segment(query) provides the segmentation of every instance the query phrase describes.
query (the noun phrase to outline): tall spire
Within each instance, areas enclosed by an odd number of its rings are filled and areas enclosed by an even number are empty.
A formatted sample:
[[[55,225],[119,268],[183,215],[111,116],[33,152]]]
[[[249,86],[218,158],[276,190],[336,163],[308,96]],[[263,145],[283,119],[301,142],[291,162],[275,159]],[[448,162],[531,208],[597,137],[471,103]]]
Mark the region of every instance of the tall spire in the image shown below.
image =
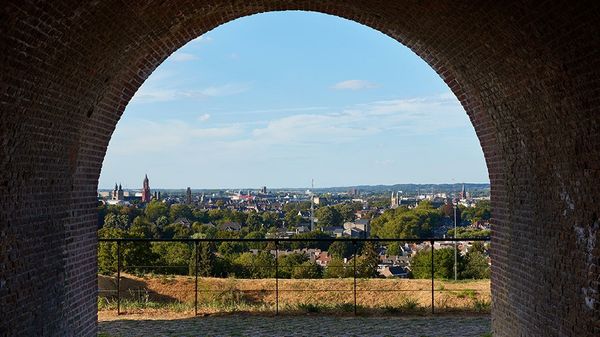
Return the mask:
[[[149,183],[149,180],[147,174],[145,174],[145,177],[143,181],[142,196],[142,202],[149,202],[151,198]]]

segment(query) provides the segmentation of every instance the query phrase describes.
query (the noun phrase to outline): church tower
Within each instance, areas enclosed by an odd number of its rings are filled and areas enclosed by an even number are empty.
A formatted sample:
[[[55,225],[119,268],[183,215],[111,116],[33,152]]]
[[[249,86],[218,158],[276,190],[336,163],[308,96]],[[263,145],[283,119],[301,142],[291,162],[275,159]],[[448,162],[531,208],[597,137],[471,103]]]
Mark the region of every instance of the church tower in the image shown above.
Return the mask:
[[[190,187],[187,187],[186,194],[186,204],[190,205],[191,203],[192,205],[192,192]]]
[[[151,196],[149,184],[149,180],[146,173],[144,180],[143,181],[142,197],[141,201],[144,202],[149,202],[151,198]]]

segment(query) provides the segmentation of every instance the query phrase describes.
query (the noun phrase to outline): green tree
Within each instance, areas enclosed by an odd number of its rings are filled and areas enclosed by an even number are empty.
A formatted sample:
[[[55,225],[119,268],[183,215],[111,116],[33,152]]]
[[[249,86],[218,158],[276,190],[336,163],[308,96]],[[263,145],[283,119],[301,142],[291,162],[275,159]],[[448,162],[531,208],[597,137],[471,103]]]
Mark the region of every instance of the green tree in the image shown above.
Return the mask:
[[[117,252],[118,250],[116,242],[98,242],[98,273],[106,275],[110,275],[117,271]],[[121,238],[125,237],[125,231],[121,229],[108,227],[103,227],[98,232],[98,238]]]
[[[296,226],[301,223],[302,219],[302,217],[298,215],[298,213],[293,211],[291,212],[286,212],[284,220],[285,220],[285,224],[289,227],[290,226]]]
[[[442,248],[434,250],[434,274],[435,278],[446,279],[450,279],[454,278],[454,248]],[[411,264],[412,274],[414,278],[431,278],[431,249],[425,249],[418,252],[411,260]],[[465,263],[464,258],[460,253],[457,257],[458,263],[457,262],[458,276],[463,272]]]
[[[262,222],[262,218],[259,214],[255,212],[250,212],[252,213],[249,213],[246,219],[246,224],[249,228],[252,231],[256,231],[261,229]]]
[[[484,253],[477,250],[473,250],[466,254],[466,261],[464,269],[461,274],[461,278],[466,279],[490,279],[490,268],[488,263],[487,258]]]
[[[279,218],[279,216],[274,212],[263,212],[262,215],[262,221],[264,225],[268,228],[275,226]]]
[[[353,267],[348,265],[344,263],[342,259],[332,258],[329,262],[323,273],[323,278],[343,278],[352,277],[354,273]]]
[[[169,209],[168,205],[162,202],[155,200],[153,200],[147,204],[145,209],[144,212],[146,216],[150,221],[155,222],[159,217],[163,216],[168,217],[169,213]]]
[[[298,265],[293,271],[291,277],[295,279],[314,279],[321,278],[323,272],[321,267],[315,262],[310,261],[306,261]]]
[[[244,239],[264,239],[265,237],[264,232],[258,231],[252,231],[245,235]],[[248,242],[247,244],[249,248],[254,249],[265,249],[266,245],[266,243],[264,242],[260,242],[256,241],[258,242]]]
[[[377,267],[379,263],[379,256],[376,249],[374,242],[366,242],[363,247],[360,255],[357,259],[356,264],[357,272],[357,276],[363,278],[371,278],[378,277],[379,274],[377,270]]]
[[[105,215],[104,223],[104,227],[109,228],[114,228],[118,229],[125,230],[129,227],[128,224],[128,216],[126,215],[116,215],[113,213],[109,213]]]
[[[275,276],[275,268],[274,270],[275,263],[273,255],[267,252],[261,252],[256,255],[246,252],[237,257],[234,261],[234,267],[236,271],[239,271],[239,276],[250,278],[271,278]]]
[[[173,222],[180,218],[187,218],[185,219],[191,220],[194,218],[193,213],[191,209],[188,205],[184,204],[175,204],[170,207],[169,212],[170,222]]]
[[[291,278],[294,272],[300,265],[309,259],[303,254],[294,253],[285,255],[279,257],[279,277],[284,278]]]
[[[341,213],[340,213],[338,209],[332,206],[327,206],[319,208],[315,213],[316,218],[317,216],[319,227],[332,226],[338,226],[342,225],[343,221],[343,217]]]
[[[157,257],[157,265],[164,266],[155,270],[155,272],[169,274],[177,274],[184,275],[188,273],[190,261],[192,258],[193,247],[191,244],[183,242],[154,242],[152,245],[152,251]]]
[[[334,241],[329,247],[327,251],[332,257],[340,259],[347,258],[348,258],[353,255],[354,251],[354,248],[352,242],[344,241]]]
[[[198,245],[198,275],[206,277],[213,276],[215,273],[216,262],[216,258],[212,250],[212,244],[208,242],[200,242]],[[190,267],[190,275],[195,272],[195,266]],[[195,265],[195,250],[192,255],[192,260]]]
[[[334,207],[339,213],[342,218],[342,222],[350,222],[355,220],[355,205],[352,203],[342,203],[344,204],[339,204],[334,206]]]

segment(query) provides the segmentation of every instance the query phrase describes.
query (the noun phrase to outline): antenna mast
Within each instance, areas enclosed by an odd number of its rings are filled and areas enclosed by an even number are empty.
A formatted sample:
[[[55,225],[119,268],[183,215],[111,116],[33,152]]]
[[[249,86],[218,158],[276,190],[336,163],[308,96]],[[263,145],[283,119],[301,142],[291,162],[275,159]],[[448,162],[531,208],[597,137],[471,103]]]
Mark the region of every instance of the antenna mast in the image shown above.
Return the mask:
[[[311,189],[310,193],[311,203],[311,211],[310,215],[311,221],[311,231],[314,231],[314,191],[313,193],[314,185],[314,179],[311,179]]]

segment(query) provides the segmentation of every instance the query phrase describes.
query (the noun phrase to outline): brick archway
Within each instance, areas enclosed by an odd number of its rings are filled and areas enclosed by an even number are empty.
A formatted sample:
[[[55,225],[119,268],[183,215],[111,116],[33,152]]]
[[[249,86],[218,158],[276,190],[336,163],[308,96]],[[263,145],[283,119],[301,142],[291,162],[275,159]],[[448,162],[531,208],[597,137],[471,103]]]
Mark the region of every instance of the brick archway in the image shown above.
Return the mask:
[[[376,2],[363,0],[301,1],[254,0],[166,1],[103,1],[80,4],[76,1],[58,0],[49,2],[9,1],[0,8],[1,90],[0,157],[0,331],[10,334],[94,336],[96,324],[96,188],[106,147],[120,115],[138,87],[165,58],[188,41],[221,24],[246,15],[275,10],[310,10],[344,17],[382,31],[412,49],[438,72],[457,96],[470,116],[484,152],[492,185],[493,227],[493,328],[496,336],[590,336],[599,331],[600,187],[600,99],[600,7],[595,1],[533,3],[516,1],[480,4],[451,1],[402,1]]]

